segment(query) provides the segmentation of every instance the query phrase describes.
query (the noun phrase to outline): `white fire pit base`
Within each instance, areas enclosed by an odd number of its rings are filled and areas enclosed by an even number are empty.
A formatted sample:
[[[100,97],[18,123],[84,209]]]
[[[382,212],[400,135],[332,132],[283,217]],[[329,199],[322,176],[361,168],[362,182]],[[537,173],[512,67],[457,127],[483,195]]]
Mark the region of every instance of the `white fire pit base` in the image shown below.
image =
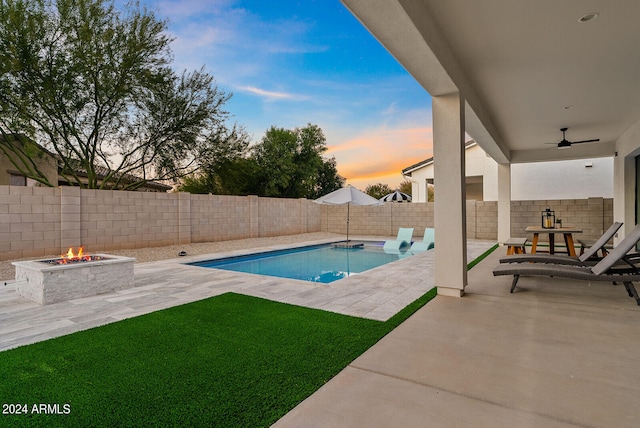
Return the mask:
[[[16,292],[21,296],[42,305],[86,297],[133,287],[134,281],[134,258],[125,257],[103,254],[94,255],[102,259],[66,264],[50,264],[43,260],[12,262],[16,270],[15,279]]]

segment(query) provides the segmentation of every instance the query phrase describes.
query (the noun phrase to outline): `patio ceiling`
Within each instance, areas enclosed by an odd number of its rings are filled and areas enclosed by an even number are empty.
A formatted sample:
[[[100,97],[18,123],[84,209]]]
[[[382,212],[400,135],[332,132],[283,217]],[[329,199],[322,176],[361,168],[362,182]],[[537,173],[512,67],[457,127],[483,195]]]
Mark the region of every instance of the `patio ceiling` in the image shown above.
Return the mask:
[[[637,22],[640,12],[640,2],[633,0],[602,1],[588,0],[542,0],[527,2],[516,2],[505,0],[341,0],[351,11],[433,97],[459,91],[466,101],[466,132],[498,162],[507,163],[613,156],[616,149],[616,140],[640,119],[640,27]],[[563,127],[568,127],[567,139],[573,141],[600,138],[600,142],[575,145],[566,151],[547,144],[561,141]],[[599,13],[597,19],[583,23],[578,18],[593,12]]]

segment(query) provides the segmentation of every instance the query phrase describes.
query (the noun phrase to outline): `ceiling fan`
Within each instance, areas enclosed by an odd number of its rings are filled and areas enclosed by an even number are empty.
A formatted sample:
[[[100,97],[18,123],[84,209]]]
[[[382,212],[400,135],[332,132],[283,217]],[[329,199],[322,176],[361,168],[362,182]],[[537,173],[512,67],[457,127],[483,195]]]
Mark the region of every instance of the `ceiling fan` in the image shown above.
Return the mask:
[[[558,143],[545,143],[548,144],[557,144],[557,148],[560,149],[564,149],[569,148],[574,144],[584,143],[595,142],[600,141],[600,139],[595,139],[576,141],[568,141],[566,138],[565,133],[569,129],[565,127],[560,129],[563,134],[562,140]]]

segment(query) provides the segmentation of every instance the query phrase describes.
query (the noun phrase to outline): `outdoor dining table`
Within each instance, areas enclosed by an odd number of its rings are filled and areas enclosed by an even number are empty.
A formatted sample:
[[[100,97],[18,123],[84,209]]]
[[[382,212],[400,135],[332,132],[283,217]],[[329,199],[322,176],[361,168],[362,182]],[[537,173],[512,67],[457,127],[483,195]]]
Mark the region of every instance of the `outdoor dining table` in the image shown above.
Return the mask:
[[[524,230],[528,233],[533,233],[533,238],[531,250],[532,254],[536,253],[538,240],[540,233],[547,233],[549,236],[549,254],[555,254],[555,234],[559,233],[563,234],[566,247],[567,247],[567,251],[570,256],[576,257],[576,255],[573,237],[573,233],[583,233],[582,229],[570,227],[543,228],[539,226],[529,226]]]

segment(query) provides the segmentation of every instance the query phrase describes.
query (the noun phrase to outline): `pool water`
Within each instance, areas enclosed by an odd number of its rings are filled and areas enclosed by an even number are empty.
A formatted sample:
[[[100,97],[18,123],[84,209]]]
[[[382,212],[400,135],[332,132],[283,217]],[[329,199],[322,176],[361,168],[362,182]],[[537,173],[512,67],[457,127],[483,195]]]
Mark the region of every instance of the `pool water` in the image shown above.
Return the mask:
[[[328,283],[354,275],[397,260],[411,254],[407,252],[400,252],[396,254],[385,253],[382,248],[382,243],[376,244],[367,244],[359,248],[342,248],[336,247],[332,244],[326,244],[229,258],[190,263],[188,264],[196,266],[295,279],[323,283]]]

